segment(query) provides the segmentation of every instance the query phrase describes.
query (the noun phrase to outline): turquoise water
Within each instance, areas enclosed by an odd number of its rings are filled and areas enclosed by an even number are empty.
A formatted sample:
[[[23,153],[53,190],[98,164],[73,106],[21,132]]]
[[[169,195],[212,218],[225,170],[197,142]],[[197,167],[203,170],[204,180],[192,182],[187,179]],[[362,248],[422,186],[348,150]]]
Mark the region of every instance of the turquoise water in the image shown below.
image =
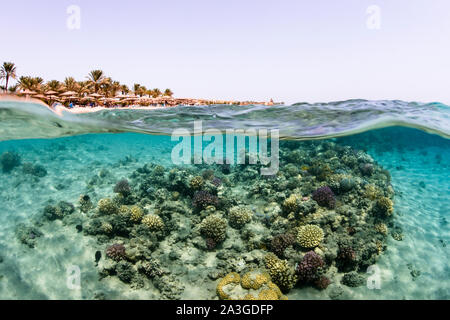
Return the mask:
[[[20,156],[20,163],[0,174],[0,299],[218,299],[217,287],[228,273],[269,272],[273,281],[288,299],[450,299],[449,243],[450,167],[449,108],[440,104],[414,105],[394,101],[383,113],[383,102],[372,103],[355,101],[346,103],[354,112],[342,111],[342,104],[308,106],[306,113],[297,105],[291,115],[287,107],[276,111],[259,106],[254,114],[248,110],[227,111],[224,107],[208,108],[206,113],[198,108],[178,110],[147,112],[106,111],[101,114],[59,117],[39,107],[30,112],[28,106],[2,102],[0,155],[8,152]],[[171,154],[177,143],[167,135],[172,129],[183,125],[192,129],[192,120],[202,119],[204,128],[280,128],[280,172],[266,178],[258,174],[259,166],[182,165],[180,169],[172,163]],[[277,235],[296,233],[306,224],[319,226],[325,234],[320,244],[309,249],[296,242],[289,244],[277,260],[286,262],[288,276],[297,276],[291,288],[283,288],[284,282],[271,273],[265,257],[275,250],[271,242]],[[159,216],[164,224],[163,230],[145,229],[143,221],[121,227],[117,212],[101,213],[99,201],[108,197],[119,207],[139,207],[144,215]],[[313,251],[325,261],[319,273],[332,283],[320,290],[315,282],[302,281],[296,269],[308,251]],[[226,225],[225,240],[212,238],[199,226],[210,216],[219,215]],[[342,240],[353,244],[359,265],[343,271],[336,253],[344,245],[337,245]],[[315,188],[330,185],[336,201],[333,207],[319,205],[312,199]],[[195,208],[195,194],[203,189],[217,196],[221,203],[212,207]],[[246,208],[252,212],[251,220],[236,228],[231,211],[234,207]],[[377,216],[377,202],[380,197],[390,198],[394,205],[392,215]],[[367,265],[377,265],[379,289],[367,287]],[[127,254],[116,262],[106,251],[112,244],[123,244]],[[114,191],[115,184],[122,179],[128,179],[132,192],[126,198]],[[83,212],[81,195],[89,195],[93,207]],[[80,271],[80,283],[73,282],[73,265]],[[343,179],[353,180],[354,186],[342,191]],[[373,233],[374,225],[386,225],[387,232]],[[74,209],[61,210],[60,201],[72,204]],[[213,181],[208,175],[220,178],[220,187],[211,186]],[[202,175],[202,187],[197,187],[191,180]],[[98,132],[145,131],[154,133],[93,133]],[[299,197],[291,208],[287,204],[290,196]],[[315,206],[315,213],[306,213],[306,206]],[[56,210],[50,219],[48,206]],[[370,251],[379,244],[379,253]],[[374,189],[373,198],[367,194]]]

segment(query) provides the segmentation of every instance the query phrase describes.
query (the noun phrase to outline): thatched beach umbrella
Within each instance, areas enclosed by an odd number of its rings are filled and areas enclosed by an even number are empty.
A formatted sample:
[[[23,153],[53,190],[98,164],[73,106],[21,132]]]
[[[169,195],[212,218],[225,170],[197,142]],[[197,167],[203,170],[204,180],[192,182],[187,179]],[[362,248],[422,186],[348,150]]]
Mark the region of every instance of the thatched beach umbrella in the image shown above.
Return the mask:
[[[37,92],[26,89],[27,90],[22,91],[17,94],[22,95],[28,95],[26,96],[30,95],[34,95],[38,93]]]
[[[77,95],[77,93],[73,91],[69,91],[65,92],[61,94],[60,95],[60,96],[65,97],[73,96]]]
[[[46,92],[45,91],[45,95],[53,95],[60,94],[58,92],[51,90]]]

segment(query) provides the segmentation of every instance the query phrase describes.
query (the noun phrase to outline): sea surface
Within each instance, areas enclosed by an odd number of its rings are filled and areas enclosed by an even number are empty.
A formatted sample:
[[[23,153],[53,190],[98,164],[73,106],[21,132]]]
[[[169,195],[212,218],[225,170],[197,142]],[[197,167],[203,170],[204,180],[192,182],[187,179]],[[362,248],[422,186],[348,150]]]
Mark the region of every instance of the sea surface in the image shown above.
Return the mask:
[[[345,147],[364,154],[365,160],[388,173],[394,207],[393,216],[384,222],[389,231],[381,240],[383,247],[376,259],[378,289],[366,284],[351,286],[342,283],[343,271],[338,271],[333,260],[326,260],[328,250],[342,228],[309,219],[309,223],[320,225],[325,233],[324,244],[313,250],[323,255],[327,265],[326,274],[332,283],[322,291],[311,285],[297,285],[282,293],[289,299],[450,299],[450,107],[440,103],[414,103],[399,101],[375,101],[357,100],[314,104],[300,103],[289,106],[225,106],[181,107],[151,110],[110,110],[76,115],[66,112],[60,115],[38,103],[2,100],[0,104],[0,155],[10,155],[0,167],[0,299],[218,299],[217,286],[228,271],[242,273],[251,269],[264,269],[264,255],[270,251],[270,241],[275,235],[301,223],[301,219],[282,212],[284,201],[293,193],[300,194],[305,202],[311,196],[301,179],[311,179],[313,187],[332,184],[327,176],[322,181],[310,174],[315,159],[291,160],[296,150],[319,157],[331,150],[329,163],[333,171],[343,159],[333,154]],[[172,152],[180,140],[171,136],[175,129],[184,128],[194,135],[194,122],[201,123],[201,130],[217,129],[226,142],[226,130],[268,130],[269,138],[275,129],[279,131],[281,155],[279,170],[285,176],[294,169],[299,186],[291,183],[267,189],[265,185],[278,178],[260,176],[259,166],[246,163],[237,169],[231,166],[231,179],[222,165],[194,164],[175,165]],[[160,175],[169,185],[173,168],[186,168],[191,176],[187,178],[187,185],[197,173],[205,177],[209,169],[223,184],[217,191],[220,199],[228,197],[234,205],[249,206],[254,216],[242,229],[232,227],[227,206],[221,209],[229,224],[224,242],[206,248],[201,231],[194,229],[209,213],[195,211],[192,200],[199,189],[183,192],[165,186],[155,178],[148,187],[148,197],[142,195],[146,169],[161,166]],[[126,206],[139,205],[146,214],[162,215],[166,230],[153,238],[151,247],[147,242],[143,255],[130,257],[130,250],[140,250],[134,233],[116,234],[116,224],[108,235],[88,231],[97,213],[97,205],[100,199],[117,197],[116,182],[128,178],[134,197]],[[124,244],[128,252],[120,267],[129,270],[124,276],[105,251],[114,243]],[[362,191],[354,191],[354,197],[346,197],[332,188],[337,199],[336,206],[361,206]],[[43,215],[49,205],[57,207],[61,201],[72,204],[73,211],[51,219]],[[293,244],[284,258],[294,271],[306,251]],[[357,168],[353,171],[332,173],[352,175],[361,187],[378,183]],[[172,216],[163,214],[164,202],[177,202],[185,209]],[[143,263],[158,261],[154,270],[166,270],[155,276],[140,272]],[[81,212],[81,195],[88,195],[94,206],[90,211]],[[334,210],[318,207],[318,212],[336,215]],[[356,270],[365,279],[370,276],[363,267]],[[195,137],[189,140],[195,159]],[[252,233],[252,246],[244,235]],[[277,206],[278,211],[263,210],[270,206]],[[200,150],[205,150],[209,142],[204,140]],[[18,159],[10,169],[7,164]],[[235,255],[236,263],[229,262]]]

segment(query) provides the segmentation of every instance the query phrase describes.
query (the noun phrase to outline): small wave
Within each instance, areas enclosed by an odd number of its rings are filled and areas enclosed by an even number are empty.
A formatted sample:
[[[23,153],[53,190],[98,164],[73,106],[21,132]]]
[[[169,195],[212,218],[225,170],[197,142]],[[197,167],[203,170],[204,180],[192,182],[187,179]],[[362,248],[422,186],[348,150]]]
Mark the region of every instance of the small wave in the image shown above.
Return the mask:
[[[326,103],[298,103],[287,106],[266,106],[258,105],[240,106],[218,105],[210,106],[143,109],[105,109],[100,111],[77,114],[65,110],[57,112],[37,101],[21,101],[5,98],[0,103],[0,140],[8,140],[38,138],[51,138],[92,133],[106,133],[135,132],[158,135],[171,135],[176,128],[192,129],[194,120],[203,120],[203,130],[215,128],[220,130],[233,129],[279,129],[281,139],[321,139],[349,135],[384,127],[395,126],[411,127],[450,138],[450,107],[440,103],[423,103],[381,100],[382,101],[354,100]]]

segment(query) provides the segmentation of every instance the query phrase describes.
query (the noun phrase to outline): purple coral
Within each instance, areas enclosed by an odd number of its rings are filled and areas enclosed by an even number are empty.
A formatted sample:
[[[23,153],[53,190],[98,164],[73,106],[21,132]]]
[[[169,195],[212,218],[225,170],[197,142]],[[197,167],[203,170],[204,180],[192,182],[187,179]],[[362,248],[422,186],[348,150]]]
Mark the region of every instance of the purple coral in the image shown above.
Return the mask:
[[[118,181],[115,186],[114,188],[114,192],[117,193],[121,194],[124,196],[126,196],[130,194],[131,193],[131,189],[128,180],[124,179]]]
[[[295,236],[291,234],[281,234],[276,236],[272,239],[270,247],[273,252],[279,257],[283,257],[285,249],[291,245],[295,242]]]
[[[106,255],[110,258],[116,261],[119,261],[125,259],[125,246],[122,244],[114,244],[109,247],[108,247],[106,251]]]
[[[193,206],[200,209],[203,209],[210,205],[215,206],[217,206],[219,201],[217,196],[213,195],[206,191],[202,190],[195,193],[193,199]]]
[[[305,283],[312,283],[319,278],[321,269],[324,265],[324,260],[317,254],[313,251],[308,251],[302,259],[298,264],[296,268],[296,272],[298,276],[299,281]]]
[[[206,245],[209,251],[210,251],[214,250],[217,245],[217,243],[214,239],[210,238],[207,238],[206,241]]]
[[[338,252],[336,260],[336,264],[339,270],[347,272],[355,269],[358,261],[357,260],[357,256],[356,252],[352,247],[346,246],[340,246]]]
[[[335,196],[333,192],[328,186],[324,186],[324,187],[319,188],[313,192],[312,197],[312,199],[316,201],[320,206],[325,207],[329,207],[327,208],[332,209],[334,208],[336,203]]]
[[[216,177],[214,177],[211,181],[211,182],[215,187],[219,187],[222,183],[222,180],[220,178]]]
[[[330,279],[325,276],[321,276],[316,280],[314,284],[317,289],[323,290],[327,288],[331,283]]]

